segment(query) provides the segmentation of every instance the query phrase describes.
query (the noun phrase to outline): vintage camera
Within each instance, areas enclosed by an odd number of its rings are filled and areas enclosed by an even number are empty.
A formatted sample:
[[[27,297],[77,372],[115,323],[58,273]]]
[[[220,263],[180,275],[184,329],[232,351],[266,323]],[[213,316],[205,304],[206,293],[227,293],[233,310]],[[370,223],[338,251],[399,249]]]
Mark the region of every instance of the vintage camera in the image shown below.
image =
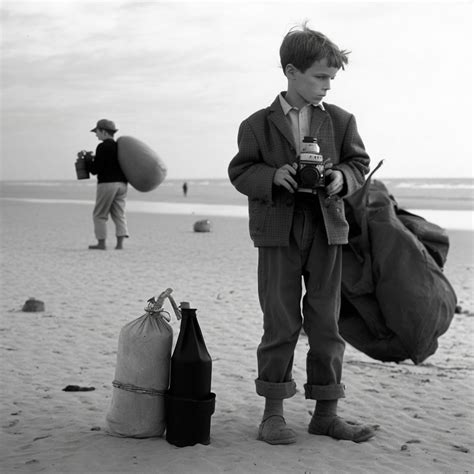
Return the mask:
[[[305,136],[302,142],[296,177],[299,189],[314,190],[325,187],[325,169],[323,156],[320,153],[320,149],[316,138]]]
[[[77,159],[75,163],[76,174],[78,180],[83,179],[90,179],[89,168],[90,164],[93,159],[93,152],[81,150],[77,155]]]

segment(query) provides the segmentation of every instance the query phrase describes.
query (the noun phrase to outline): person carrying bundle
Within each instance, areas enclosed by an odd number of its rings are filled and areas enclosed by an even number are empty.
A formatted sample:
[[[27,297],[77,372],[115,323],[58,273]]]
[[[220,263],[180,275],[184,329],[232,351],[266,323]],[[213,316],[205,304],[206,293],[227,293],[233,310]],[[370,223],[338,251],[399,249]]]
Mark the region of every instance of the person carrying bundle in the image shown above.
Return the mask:
[[[119,163],[118,157],[117,142],[113,139],[117,129],[113,121],[106,119],[100,119],[92,130],[101,143],[97,146],[95,156],[88,162],[88,169],[93,175],[97,175],[97,185],[95,206],[93,212],[94,232],[97,239],[97,244],[89,246],[89,249],[106,250],[107,221],[110,214],[115,225],[117,242],[115,249],[122,249],[124,239],[129,237],[127,222],[125,211],[128,186],[128,181]]]

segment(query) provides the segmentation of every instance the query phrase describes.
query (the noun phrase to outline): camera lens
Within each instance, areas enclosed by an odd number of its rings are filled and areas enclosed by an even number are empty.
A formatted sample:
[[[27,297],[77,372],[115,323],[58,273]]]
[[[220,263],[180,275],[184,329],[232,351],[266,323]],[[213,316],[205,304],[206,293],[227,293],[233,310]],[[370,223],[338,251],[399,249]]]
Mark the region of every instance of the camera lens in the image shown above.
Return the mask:
[[[314,167],[312,166],[307,166],[300,170],[300,177],[301,185],[304,187],[310,187],[310,188],[314,186],[319,182],[320,178],[320,174],[318,170]]]

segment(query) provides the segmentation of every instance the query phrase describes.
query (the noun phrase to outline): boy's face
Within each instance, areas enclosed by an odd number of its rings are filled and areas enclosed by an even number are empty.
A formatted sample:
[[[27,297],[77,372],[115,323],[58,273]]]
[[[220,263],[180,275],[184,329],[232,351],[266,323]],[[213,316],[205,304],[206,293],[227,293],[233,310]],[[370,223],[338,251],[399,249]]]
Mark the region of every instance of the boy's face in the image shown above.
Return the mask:
[[[330,81],[334,79],[339,69],[334,67],[328,67],[326,58],[320,61],[316,61],[303,73],[290,64],[286,68],[286,73],[288,80],[288,90],[286,98],[290,105],[297,107],[302,107],[308,103],[317,104],[321,102],[330,88]]]
[[[101,129],[97,129],[95,132],[96,136],[97,137],[99,141],[103,141],[108,138],[110,137],[108,135],[105,131]]]

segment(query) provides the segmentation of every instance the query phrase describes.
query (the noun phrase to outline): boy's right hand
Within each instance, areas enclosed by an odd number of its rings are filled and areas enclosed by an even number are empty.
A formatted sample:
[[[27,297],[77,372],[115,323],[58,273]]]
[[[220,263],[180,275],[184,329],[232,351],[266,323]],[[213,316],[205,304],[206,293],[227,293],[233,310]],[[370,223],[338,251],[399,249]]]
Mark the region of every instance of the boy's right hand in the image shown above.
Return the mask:
[[[288,190],[290,193],[294,193],[298,186],[297,182],[292,178],[296,174],[296,170],[291,164],[286,164],[276,170],[273,180],[273,183],[278,186],[281,186]]]

